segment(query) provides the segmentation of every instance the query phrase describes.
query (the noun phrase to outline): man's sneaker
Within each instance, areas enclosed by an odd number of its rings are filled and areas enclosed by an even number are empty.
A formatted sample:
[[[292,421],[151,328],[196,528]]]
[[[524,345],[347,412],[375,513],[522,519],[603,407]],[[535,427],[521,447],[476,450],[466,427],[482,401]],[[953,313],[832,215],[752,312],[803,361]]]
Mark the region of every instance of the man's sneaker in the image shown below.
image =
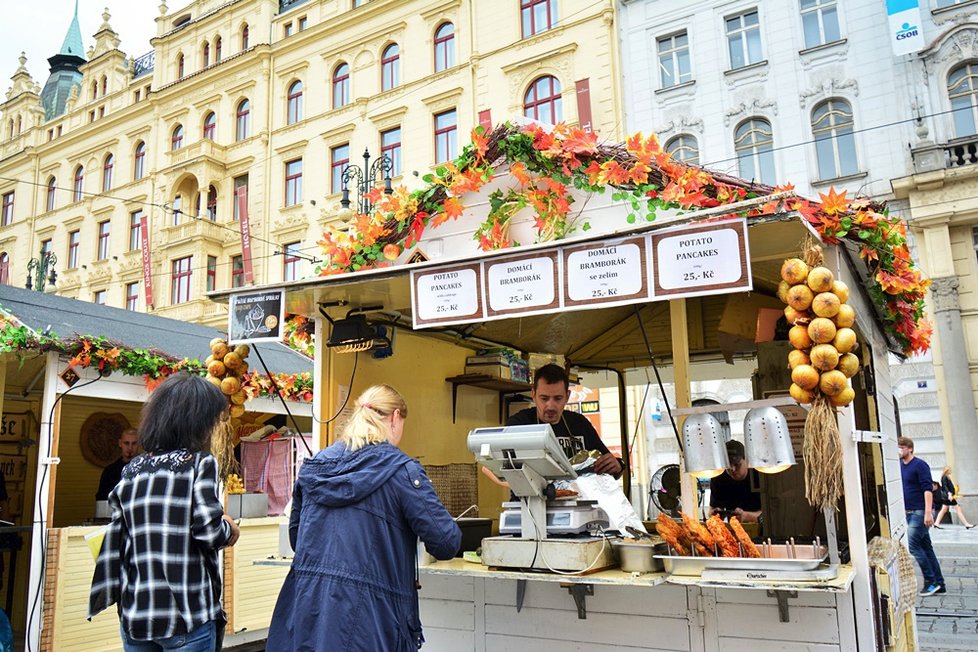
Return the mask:
[[[939,592],[940,589],[941,588],[935,585],[931,585],[919,592],[919,596],[929,596]]]
[[[946,586],[941,585],[935,592],[937,594],[943,594],[947,593],[947,591]]]

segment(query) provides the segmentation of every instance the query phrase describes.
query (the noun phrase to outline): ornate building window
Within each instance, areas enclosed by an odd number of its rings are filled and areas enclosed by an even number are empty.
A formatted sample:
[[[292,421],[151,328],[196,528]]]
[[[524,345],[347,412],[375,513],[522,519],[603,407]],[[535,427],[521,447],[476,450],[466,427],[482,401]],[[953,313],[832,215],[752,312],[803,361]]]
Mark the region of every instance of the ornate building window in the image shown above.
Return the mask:
[[[137,145],[134,151],[133,180],[138,180],[142,179],[145,173],[145,163],[146,147],[145,142],[140,141]]]
[[[302,107],[303,95],[302,82],[297,80],[289,86],[287,96],[287,124],[294,124],[302,119]]]
[[[297,159],[285,163],[285,207],[296,205],[302,202],[302,159]]]
[[[447,69],[455,65],[455,34],[454,25],[449,22],[444,22],[435,30],[434,49],[434,71],[439,72]]]
[[[109,255],[110,233],[110,226],[111,224],[109,220],[106,220],[98,223],[97,254],[97,260],[106,260]]]
[[[806,48],[810,48],[840,40],[841,36],[838,17],[837,0],[800,0],[800,7]]]
[[[691,64],[689,48],[689,41],[687,33],[684,29],[682,32],[663,37],[657,39],[658,62],[660,74],[660,88],[667,88],[693,80],[692,79]]]
[[[401,127],[395,127],[381,133],[381,154],[389,157],[393,164],[391,175],[396,176],[400,175],[402,171],[401,152]]]
[[[171,305],[175,305],[189,301],[190,297],[192,276],[192,256],[172,260],[171,275]]]
[[[333,100],[332,105],[334,109],[347,105],[350,101],[350,69],[348,64],[344,62],[340,64],[335,68],[332,80],[332,90]]]
[[[283,250],[284,250],[283,275],[283,281],[295,281],[300,278],[299,269],[301,261],[300,252],[300,242],[293,242],[284,245]]]
[[[561,86],[559,81],[550,75],[539,78],[532,83],[524,95],[524,116],[544,123],[555,124],[563,120],[562,111]]]
[[[331,178],[331,193],[339,193],[342,188],[342,172],[349,166],[350,158],[350,147],[348,143],[331,148],[330,154]]]
[[[739,176],[745,179],[752,180],[767,184],[774,185],[776,176],[773,152],[773,131],[769,122],[761,118],[749,118],[736,127],[734,135],[734,143],[739,165]]]
[[[382,64],[382,91],[390,90],[400,85],[400,70],[399,47],[396,43],[387,46],[382,53],[381,66]]]
[[[844,100],[836,98],[824,101],[815,106],[812,113],[812,130],[815,142],[819,174],[819,178],[825,180],[855,174],[858,170],[853,130],[854,126],[852,107]]]
[[[210,111],[204,119],[202,137],[207,140],[214,140],[216,133],[216,114]]]
[[[457,111],[454,109],[434,115],[434,122],[435,158],[435,163],[439,163],[452,160],[457,152]]]
[[[108,192],[112,187],[112,181],[114,165],[114,156],[110,153],[105,158],[103,163],[102,188],[102,192]]]
[[[947,86],[949,98],[953,115],[955,137],[962,137],[974,135],[978,132],[976,128],[978,113],[978,62],[967,62],[956,67],[949,73]]]
[[[56,200],[57,182],[56,177],[51,176],[48,181],[46,189],[46,210],[51,211],[55,209]]]
[[[83,166],[79,165],[75,169],[73,177],[72,196],[72,200],[75,202],[81,201],[83,197],[84,179],[84,170]]]
[[[725,21],[731,70],[758,63],[763,59],[762,54],[759,20],[757,9],[734,16],[727,17]]]
[[[528,37],[553,28],[557,23],[557,0],[521,0],[521,11],[522,33],[524,38]]]
[[[697,139],[692,134],[680,134],[671,138],[666,142],[665,149],[675,159],[691,165],[699,165],[699,155]]]
[[[242,27],[240,35],[241,49],[243,51],[248,49],[249,45],[249,28],[247,24]]]
[[[184,134],[184,130],[182,126],[178,124],[174,128],[171,134],[171,150],[178,150],[182,147]]]
[[[244,140],[250,136],[250,100],[244,99],[239,102],[236,111],[236,122],[235,135],[236,141]]]

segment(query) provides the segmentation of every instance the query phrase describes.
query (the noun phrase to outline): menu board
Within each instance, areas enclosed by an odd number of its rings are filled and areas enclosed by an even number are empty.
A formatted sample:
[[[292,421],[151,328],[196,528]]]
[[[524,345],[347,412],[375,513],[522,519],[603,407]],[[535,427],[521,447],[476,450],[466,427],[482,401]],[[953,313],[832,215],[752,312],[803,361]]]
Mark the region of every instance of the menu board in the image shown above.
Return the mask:
[[[285,290],[269,290],[235,294],[231,295],[229,302],[228,327],[228,341],[232,344],[268,341],[278,341],[282,339],[285,316]]]
[[[547,251],[486,261],[484,265],[486,282],[485,286],[487,301],[487,316],[492,317],[515,312],[524,313],[551,310],[559,307],[558,291],[558,265],[556,251]]]
[[[613,243],[599,243],[567,248],[563,250],[565,275],[564,294],[564,306],[573,306],[633,302],[649,299],[647,242],[643,236]]]
[[[656,297],[671,298],[678,296],[686,297],[740,291],[751,289],[752,285],[747,249],[746,222],[743,218],[676,228],[653,232],[650,236],[656,262],[653,273],[653,292]]]
[[[415,326],[456,324],[483,318],[482,289],[482,272],[480,262],[411,273],[412,302]]]

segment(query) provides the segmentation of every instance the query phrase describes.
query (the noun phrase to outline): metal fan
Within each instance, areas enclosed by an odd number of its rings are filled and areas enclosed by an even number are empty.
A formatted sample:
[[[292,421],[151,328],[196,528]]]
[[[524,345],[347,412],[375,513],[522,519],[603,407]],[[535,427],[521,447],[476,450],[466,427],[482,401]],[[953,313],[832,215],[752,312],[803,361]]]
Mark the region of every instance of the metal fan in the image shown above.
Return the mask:
[[[680,495],[681,491],[681,480],[679,464],[669,464],[661,467],[654,473],[650,483],[650,502],[661,512],[674,517],[678,516],[681,505]]]

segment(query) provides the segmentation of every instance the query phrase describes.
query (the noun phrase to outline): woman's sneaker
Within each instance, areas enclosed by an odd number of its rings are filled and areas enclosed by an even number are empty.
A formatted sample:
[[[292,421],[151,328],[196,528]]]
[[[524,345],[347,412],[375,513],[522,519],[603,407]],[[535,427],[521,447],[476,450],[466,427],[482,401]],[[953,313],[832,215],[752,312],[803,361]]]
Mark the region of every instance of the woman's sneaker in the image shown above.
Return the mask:
[[[940,589],[941,588],[935,585],[931,585],[919,592],[919,596],[928,596],[933,595],[939,592]]]

